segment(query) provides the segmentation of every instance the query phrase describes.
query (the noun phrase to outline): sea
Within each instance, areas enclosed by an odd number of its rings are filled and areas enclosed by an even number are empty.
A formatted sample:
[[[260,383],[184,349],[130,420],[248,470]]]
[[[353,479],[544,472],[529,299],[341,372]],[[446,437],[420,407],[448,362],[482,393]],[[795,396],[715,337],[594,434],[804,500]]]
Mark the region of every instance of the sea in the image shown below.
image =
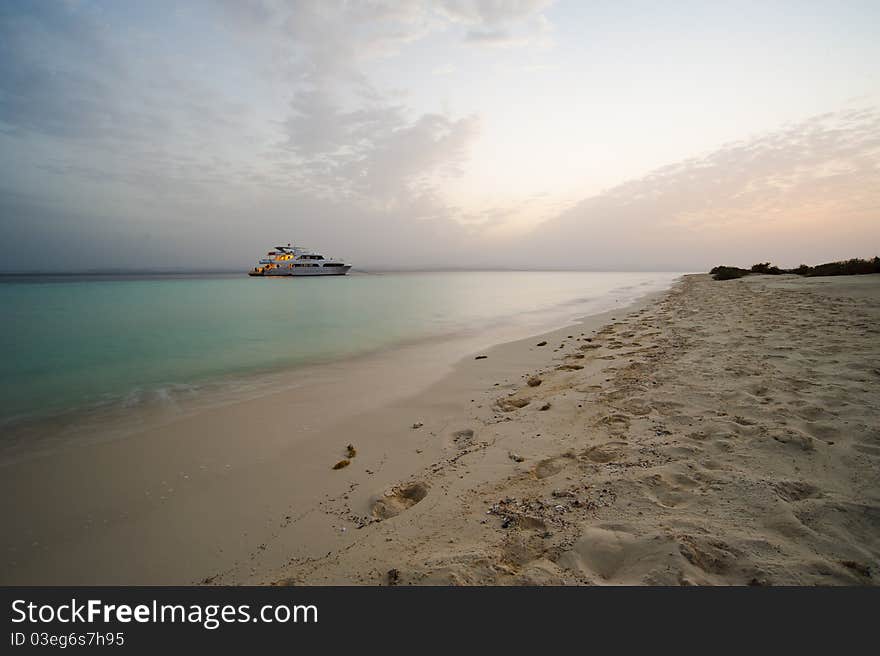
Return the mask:
[[[682,274],[666,272],[599,272],[451,271],[423,272],[352,273],[346,276],[314,278],[251,278],[238,274],[0,276],[0,452],[42,439],[63,440],[112,418],[116,425],[152,409],[191,407],[216,399],[232,400],[261,392],[261,383],[304,367],[345,360],[426,340],[450,340],[479,334],[487,344],[538,334],[573,322],[579,318],[621,307],[640,297],[669,287]]]

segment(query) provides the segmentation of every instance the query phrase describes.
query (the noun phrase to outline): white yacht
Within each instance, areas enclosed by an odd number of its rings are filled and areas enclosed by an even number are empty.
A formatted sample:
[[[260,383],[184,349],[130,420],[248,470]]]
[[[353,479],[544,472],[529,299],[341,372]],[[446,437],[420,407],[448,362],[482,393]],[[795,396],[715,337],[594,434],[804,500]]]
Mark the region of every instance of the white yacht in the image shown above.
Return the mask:
[[[287,246],[276,246],[259,260],[258,266],[248,272],[248,276],[312,276],[345,275],[352,267],[341,260],[327,257],[310,249],[292,245],[288,242]]]

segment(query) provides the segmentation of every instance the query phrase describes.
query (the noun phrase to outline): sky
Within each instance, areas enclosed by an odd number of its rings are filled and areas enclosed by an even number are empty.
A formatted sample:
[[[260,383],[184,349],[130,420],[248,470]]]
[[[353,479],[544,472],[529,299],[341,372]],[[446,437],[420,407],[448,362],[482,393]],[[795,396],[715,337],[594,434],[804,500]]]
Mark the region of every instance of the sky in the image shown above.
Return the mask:
[[[0,12],[0,271],[69,271],[127,269],[247,269],[274,244],[292,242],[345,258],[359,268],[562,268],[699,271],[720,263],[742,265],[767,260],[787,266],[880,254],[880,2],[656,2],[553,0],[336,1],[224,0],[157,1],[5,0]]]

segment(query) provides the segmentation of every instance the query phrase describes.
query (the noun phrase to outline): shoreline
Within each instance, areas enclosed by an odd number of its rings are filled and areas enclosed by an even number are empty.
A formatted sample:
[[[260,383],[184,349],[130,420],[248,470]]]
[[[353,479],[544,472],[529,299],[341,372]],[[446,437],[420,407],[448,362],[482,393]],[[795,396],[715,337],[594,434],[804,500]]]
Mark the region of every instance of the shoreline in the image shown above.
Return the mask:
[[[301,387],[303,378],[324,380],[335,375],[339,367],[371,366],[371,362],[392,358],[399,352],[442,352],[448,368],[465,352],[538,334],[577,320],[584,313],[588,316],[602,311],[608,306],[628,303],[644,294],[640,287],[651,287],[650,282],[622,286],[604,293],[595,299],[576,298],[557,305],[508,316],[498,316],[482,325],[449,328],[432,333],[404,336],[394,341],[377,345],[366,344],[357,349],[329,354],[316,353],[287,362],[264,367],[236,369],[192,378],[170,378],[162,382],[139,385],[121,390],[119,394],[93,398],[78,406],[62,406],[41,412],[5,417],[0,423],[5,438],[0,444],[0,468],[35,457],[42,457],[56,451],[91,443],[121,439],[136,433],[156,428],[222,406]],[[567,308],[577,305],[585,306],[574,312]],[[673,283],[672,279],[665,284],[664,289]]]
[[[2,516],[7,526],[5,550],[9,555],[0,577],[5,583],[162,584],[195,583],[233,570],[275,535],[270,523],[284,524],[293,512],[310,513],[325,499],[347,489],[346,477],[361,467],[377,472],[375,479],[389,485],[405,466],[441,452],[435,445],[397,459],[395,452],[411,439],[411,426],[436,412],[429,388],[473,364],[488,387],[506,366],[497,357],[473,361],[476,353],[504,347],[505,343],[484,349],[486,338],[479,334],[455,341],[434,340],[429,346],[422,342],[359,357],[355,368],[349,359],[315,366],[321,377],[307,388],[286,388],[222,404],[139,429],[123,437],[83,442],[4,466]],[[287,542],[313,557],[335,541],[333,522],[318,522]],[[358,442],[357,464],[340,473],[329,470],[348,442]],[[446,403],[458,403],[462,412],[468,400],[460,381],[447,390]],[[369,433],[376,436],[373,455],[364,439],[353,437],[369,415]],[[569,330],[564,327],[513,342],[525,342]],[[596,324],[622,308],[583,319]],[[348,435],[337,439],[324,437],[324,433]],[[139,563],[132,563],[129,554],[138,554]],[[236,580],[251,580],[248,572]],[[282,561],[267,566],[267,570],[280,566]],[[530,359],[512,366],[531,365]]]
[[[569,326],[454,358],[423,361],[424,348],[399,353],[400,360],[338,373],[345,384],[332,397],[315,388],[299,399],[283,392],[222,407],[142,435],[24,464],[1,481],[7,558],[1,576],[5,584],[511,584],[700,584],[877,584],[880,561],[880,492],[876,483],[880,444],[876,376],[880,374],[880,280],[756,278],[717,282],[704,275],[686,275],[670,289]],[[350,443],[358,452],[347,467],[334,471]],[[401,372],[423,372],[419,382]]]

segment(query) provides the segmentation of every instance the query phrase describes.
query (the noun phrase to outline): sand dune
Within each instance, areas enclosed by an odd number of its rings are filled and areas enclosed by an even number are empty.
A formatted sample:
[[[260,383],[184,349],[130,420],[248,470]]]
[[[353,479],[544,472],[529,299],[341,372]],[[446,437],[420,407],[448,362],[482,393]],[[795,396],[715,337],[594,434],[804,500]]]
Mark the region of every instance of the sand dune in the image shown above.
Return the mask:
[[[665,296],[592,332],[569,328],[547,337],[550,344],[562,344],[521,377],[477,394],[463,417],[425,418],[425,429],[445,437],[439,458],[384,494],[354,541],[320,559],[294,560],[268,578],[289,583],[499,584],[859,584],[877,584],[880,573],[880,276],[823,279],[754,277],[724,282],[691,275]],[[518,346],[537,353],[534,340]]]

